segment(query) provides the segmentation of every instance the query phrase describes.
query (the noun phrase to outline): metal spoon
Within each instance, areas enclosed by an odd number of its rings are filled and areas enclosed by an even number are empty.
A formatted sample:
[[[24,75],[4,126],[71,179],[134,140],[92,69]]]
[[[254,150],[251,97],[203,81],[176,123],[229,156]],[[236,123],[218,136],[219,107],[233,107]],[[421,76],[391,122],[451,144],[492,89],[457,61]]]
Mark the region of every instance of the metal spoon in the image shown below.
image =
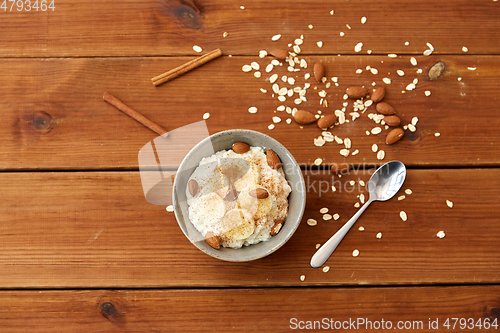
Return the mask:
[[[322,246],[318,250],[313,256],[310,263],[313,268],[321,267],[327,260],[340,243],[344,237],[360,216],[373,201],[386,201],[393,197],[400,189],[405,179],[406,173],[405,165],[401,162],[397,161],[391,161],[379,167],[371,177],[368,183],[369,199],[347,223],[340,229]]]

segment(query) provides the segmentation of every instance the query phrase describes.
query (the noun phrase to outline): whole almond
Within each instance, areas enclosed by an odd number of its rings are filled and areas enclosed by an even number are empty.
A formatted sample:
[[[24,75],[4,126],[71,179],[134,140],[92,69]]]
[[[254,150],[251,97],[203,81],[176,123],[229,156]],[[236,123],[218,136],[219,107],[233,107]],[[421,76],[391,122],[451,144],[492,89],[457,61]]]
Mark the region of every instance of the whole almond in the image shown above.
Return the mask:
[[[245,153],[250,150],[250,146],[247,144],[243,142],[235,142],[232,146],[233,151],[236,153],[241,154]]]
[[[193,179],[190,179],[188,183],[188,189],[190,193],[193,197],[198,193],[198,189],[199,189],[197,181]]]
[[[268,197],[269,195],[268,191],[266,189],[260,188],[256,188],[258,189],[251,190],[249,193],[249,195],[255,198],[260,199],[264,199]]]
[[[269,233],[273,236],[277,234],[281,229],[284,223],[284,220],[279,220],[278,222],[277,220],[271,229],[271,233]]]
[[[391,131],[388,134],[386,138],[386,144],[392,144],[396,142],[401,139],[404,135],[404,131],[400,128],[396,128]]]
[[[337,118],[335,115],[327,115],[323,117],[319,118],[317,124],[320,129],[326,129],[333,125],[335,122]]]
[[[304,125],[309,124],[316,121],[316,117],[311,113],[307,111],[299,110],[297,110],[294,114],[293,116],[295,121],[299,124]]]
[[[381,102],[385,96],[385,88],[386,87],[380,86],[376,88],[371,95],[371,100],[375,103]]]
[[[281,167],[281,163],[280,159],[276,153],[273,150],[269,149],[266,154],[266,157],[268,165],[273,169],[277,170],[278,169]]]
[[[323,77],[324,77],[325,72],[324,67],[322,63],[319,62],[314,64],[313,71],[314,77],[317,82],[321,82]]]
[[[364,87],[360,86],[354,86],[353,87],[349,87],[346,89],[346,93],[350,99],[358,99],[364,97],[368,94],[368,89]]]
[[[396,113],[395,109],[389,104],[386,102],[381,102],[376,104],[376,110],[380,113],[386,115],[392,115]]]
[[[383,120],[386,124],[390,126],[395,127],[399,125],[401,121],[400,118],[394,115],[390,116],[385,116],[383,119]]]
[[[276,58],[281,60],[285,60],[288,56],[289,55],[288,51],[281,49],[276,49],[269,52],[269,53]]]
[[[210,231],[205,234],[205,240],[209,245],[215,249],[219,249],[221,245],[220,242],[220,238],[213,233],[213,232]]]

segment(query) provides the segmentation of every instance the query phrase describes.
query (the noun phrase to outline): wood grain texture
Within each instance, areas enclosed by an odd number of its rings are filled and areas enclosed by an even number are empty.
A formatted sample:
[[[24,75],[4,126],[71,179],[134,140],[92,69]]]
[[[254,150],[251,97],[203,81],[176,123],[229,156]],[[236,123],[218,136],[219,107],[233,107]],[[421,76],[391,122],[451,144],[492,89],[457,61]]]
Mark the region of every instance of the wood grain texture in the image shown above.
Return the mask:
[[[492,1],[471,2],[466,0],[437,2],[428,0],[411,3],[403,1],[367,1],[357,0],[333,3],[327,0],[270,2],[263,0],[244,2],[245,10],[239,9],[242,4],[229,0],[172,0],[82,1],[56,0],[56,11],[38,12],[12,12],[0,10],[2,17],[0,29],[3,33],[3,41],[0,53],[1,57],[46,57],[182,55],[193,54],[192,46],[198,44],[208,51],[220,47],[226,54],[255,55],[260,50],[278,46],[282,47],[304,34],[308,44],[314,47],[314,53],[334,54],[354,54],[354,45],[361,41],[365,42],[365,49],[372,49],[376,54],[399,53],[422,54],[428,41],[433,44],[439,54],[460,54],[463,45],[468,46],[472,54],[500,54],[499,23],[500,5]],[[279,42],[271,42],[273,34],[283,34]],[[320,40],[325,41],[322,49],[316,48],[315,43]],[[367,17],[366,25],[360,23],[363,16]],[[340,31],[346,32],[344,38],[339,35]],[[228,32],[228,36],[224,39],[223,32]],[[330,15],[330,10],[335,10],[335,15]],[[409,40],[409,47],[403,44]]]
[[[314,124],[301,129],[293,122],[289,126],[285,121],[291,115],[274,110],[280,105],[296,106],[290,97],[284,104],[273,97],[267,74],[258,79],[240,69],[255,60],[264,68],[272,58],[244,57],[222,57],[156,89],[150,82],[151,77],[183,63],[190,58],[65,59],[1,59],[0,88],[0,107],[5,125],[0,134],[2,144],[0,170],[61,170],[138,169],[137,152],[156,136],[103,101],[102,94],[107,91],[168,131],[202,120],[203,113],[211,113],[207,123],[209,133],[235,128],[248,128],[266,133],[283,143],[301,164],[311,164],[319,156],[327,163],[371,163],[378,162],[371,150],[373,142],[385,147],[386,159],[399,159],[411,166],[498,166],[500,150],[497,94],[500,89],[500,59],[494,56],[417,56],[418,67],[411,66],[409,55],[394,59],[378,56],[357,56],[349,57],[317,56],[305,57],[311,66],[316,61],[324,62],[328,78],[339,77],[339,85],[326,88],[324,84],[313,83],[306,96],[308,100],[298,106],[302,109],[329,114],[342,107],[345,88],[352,85],[380,84],[383,77],[391,77],[392,83],[387,88],[386,101],[393,105],[405,125],[415,117],[419,118],[416,133],[406,131],[405,139],[390,147],[385,145],[385,130],[380,136],[366,135],[376,124],[367,118],[368,113],[375,112],[373,106],[355,122],[333,128],[332,133],[342,138],[350,137],[353,151],[359,148],[360,154],[345,159],[339,154],[340,146],[331,142],[322,147],[315,147],[312,140],[322,133]],[[427,76],[428,69],[441,60],[447,65],[441,77],[432,81]],[[304,76],[311,68],[295,73],[296,87],[305,83]],[[329,106],[321,108],[318,92],[325,89]],[[415,78],[419,80],[415,90],[401,93]],[[283,120],[272,130],[267,129],[277,114]],[[290,75],[284,66],[272,71],[281,75]],[[365,66],[377,67],[378,75],[372,75]],[[248,112],[250,106],[256,106],[259,110],[255,115]],[[394,72],[399,68],[407,74],[401,78]],[[357,68],[364,69],[362,74],[355,74]],[[353,111],[351,101],[346,112]],[[434,136],[435,131],[442,133],[439,138]],[[269,90],[264,95],[259,88]],[[430,91],[431,95],[426,97],[424,91]],[[422,68],[422,75],[414,72]]]
[[[403,189],[409,188],[414,192],[401,202],[395,198],[385,203],[376,202],[366,211],[326,264],[332,268],[328,273],[310,267],[309,263],[318,243],[323,243],[341,227],[356,211],[357,195],[366,191],[360,184],[350,185],[351,180],[368,180],[369,172],[355,173],[332,179],[337,191],[331,192],[332,178],[330,174],[305,173],[308,202],[302,223],[292,238],[279,250],[266,258],[246,263],[228,263],[211,258],[194,247],[181,232],[172,213],[165,212],[165,206],[153,206],[144,200],[138,172],[70,172],[0,173],[1,202],[0,229],[0,288],[59,288],[158,287],[299,286],[431,284],[499,283],[500,265],[497,259],[500,243],[500,227],[498,223],[500,174],[498,169],[443,170],[410,170]],[[319,211],[323,206],[340,215],[338,220],[323,221]],[[318,226],[310,227],[304,222],[310,217],[318,220]],[[408,222],[402,222],[398,214],[402,209],[408,213]],[[436,235],[442,229],[447,236],[440,240]],[[361,251],[359,257],[351,257],[354,249]],[[447,207],[446,200],[454,201],[453,209]],[[306,281],[300,282],[300,275],[306,275]],[[382,233],[382,239],[375,238],[378,232]],[[362,232],[357,230],[360,225],[366,229]]]
[[[102,290],[80,291],[0,291],[0,326],[7,332],[53,332],[56,326],[58,331],[75,332],[232,332],[240,331],[249,332],[289,332],[292,327],[306,327],[308,321],[318,321],[322,324],[334,325],[336,321],[359,322],[359,326],[345,326],[365,332],[384,332],[393,331],[400,321],[412,331],[430,332],[438,331],[462,332],[458,322],[455,329],[446,329],[443,325],[447,318],[474,318],[474,324],[479,319],[492,322],[500,317],[500,286],[471,286],[465,287],[341,288],[247,289],[215,290],[126,290],[106,291]],[[439,330],[429,329],[429,320],[438,320]],[[375,329],[376,325],[380,325],[383,318],[385,329]],[[476,330],[483,332],[497,332],[491,328]],[[367,323],[363,324],[363,320],[372,322],[372,329]],[[387,329],[389,320],[392,330]]]

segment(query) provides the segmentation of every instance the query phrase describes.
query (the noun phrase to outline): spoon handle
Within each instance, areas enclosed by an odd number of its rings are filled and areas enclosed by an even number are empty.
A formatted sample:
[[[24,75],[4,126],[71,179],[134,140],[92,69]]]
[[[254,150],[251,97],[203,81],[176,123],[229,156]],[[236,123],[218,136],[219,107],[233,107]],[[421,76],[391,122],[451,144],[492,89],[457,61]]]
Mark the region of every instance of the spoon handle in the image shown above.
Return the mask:
[[[318,250],[313,256],[310,263],[313,268],[317,268],[323,265],[331,255],[340,243],[344,237],[367,207],[368,207],[372,200],[370,200],[365,203],[351,219],[340,229],[322,246]]]

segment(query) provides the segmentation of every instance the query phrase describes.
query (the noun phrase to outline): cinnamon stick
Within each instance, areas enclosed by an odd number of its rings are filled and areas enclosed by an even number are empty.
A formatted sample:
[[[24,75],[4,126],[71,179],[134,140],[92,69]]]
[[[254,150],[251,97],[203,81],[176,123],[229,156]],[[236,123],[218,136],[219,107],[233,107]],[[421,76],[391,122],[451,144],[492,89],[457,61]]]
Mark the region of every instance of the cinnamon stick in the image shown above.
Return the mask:
[[[170,80],[174,79],[179,76],[206,63],[216,58],[221,57],[222,53],[220,49],[216,49],[190,61],[173,69],[166,72],[151,79],[154,85],[157,86]]]
[[[104,101],[105,101],[112,105],[116,108],[129,116],[148,128],[153,131],[160,135],[164,135],[168,132],[162,128],[158,125],[148,119],[136,111],[132,109],[110,94],[105,92],[103,96]]]

